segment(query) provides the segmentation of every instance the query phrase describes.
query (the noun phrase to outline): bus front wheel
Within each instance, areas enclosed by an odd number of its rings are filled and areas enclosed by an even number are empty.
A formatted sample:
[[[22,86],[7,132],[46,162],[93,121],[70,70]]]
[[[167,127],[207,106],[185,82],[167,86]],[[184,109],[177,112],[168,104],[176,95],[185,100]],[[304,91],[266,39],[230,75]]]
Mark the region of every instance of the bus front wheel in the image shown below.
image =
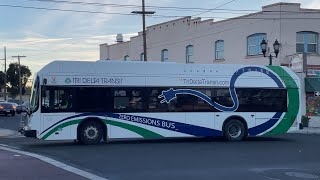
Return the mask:
[[[83,122],[85,123],[81,125],[79,129],[79,139],[81,143],[89,145],[90,144],[97,144],[101,142],[103,137],[103,129],[101,126],[101,124],[95,121],[86,121],[88,122]]]
[[[223,130],[224,128],[224,134],[225,138],[229,141],[239,141],[243,140],[246,136],[246,127],[243,122],[237,119],[229,119],[225,124]]]

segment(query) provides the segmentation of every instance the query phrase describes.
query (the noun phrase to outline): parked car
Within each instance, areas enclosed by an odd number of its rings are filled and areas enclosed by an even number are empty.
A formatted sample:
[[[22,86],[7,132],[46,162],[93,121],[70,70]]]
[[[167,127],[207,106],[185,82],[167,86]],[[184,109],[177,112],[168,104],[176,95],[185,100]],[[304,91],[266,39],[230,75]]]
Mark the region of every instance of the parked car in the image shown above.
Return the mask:
[[[21,105],[22,104],[25,102],[23,101],[22,100],[21,104],[20,103],[20,100],[18,99],[8,99],[7,102],[11,103],[15,103],[19,105]]]
[[[16,107],[19,105],[16,103],[9,103],[12,104],[13,107],[16,111]]]
[[[16,112],[19,114],[21,114],[21,112],[27,112],[29,108],[29,102],[26,102],[21,105],[18,105],[16,108]]]
[[[10,114],[13,116],[15,116],[15,109],[14,109],[12,104],[11,103],[7,103],[1,102],[0,105],[0,114],[4,114],[6,117],[9,113]]]

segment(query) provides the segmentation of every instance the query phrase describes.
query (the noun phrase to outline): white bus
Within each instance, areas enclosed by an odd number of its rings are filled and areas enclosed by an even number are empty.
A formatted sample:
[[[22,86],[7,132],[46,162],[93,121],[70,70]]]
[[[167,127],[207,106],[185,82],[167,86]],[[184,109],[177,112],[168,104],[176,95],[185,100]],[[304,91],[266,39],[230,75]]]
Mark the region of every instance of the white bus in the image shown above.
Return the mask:
[[[300,106],[300,80],[288,67],[274,66],[242,65],[187,64],[152,62],[139,62],[107,61],[101,60],[96,62],[66,61],[55,61],[47,65],[35,75],[31,99],[31,110],[29,114],[30,119],[25,128],[25,136],[39,138],[45,140],[77,140],[86,144],[94,144],[112,139],[145,138],[194,137],[211,137],[222,136],[231,141],[238,141],[250,136],[275,135],[298,129],[301,117]]]

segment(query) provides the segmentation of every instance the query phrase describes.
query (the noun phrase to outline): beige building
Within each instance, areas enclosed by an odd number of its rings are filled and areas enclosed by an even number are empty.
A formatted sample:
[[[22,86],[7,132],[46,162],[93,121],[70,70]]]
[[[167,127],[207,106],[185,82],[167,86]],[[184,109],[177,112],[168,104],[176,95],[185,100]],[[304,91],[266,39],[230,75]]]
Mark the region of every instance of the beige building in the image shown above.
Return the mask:
[[[280,44],[280,52],[277,58],[273,58],[273,65],[289,65],[293,54],[307,52],[307,68],[309,73],[298,73],[302,81],[307,83],[306,89],[303,82],[303,99],[307,101],[302,103],[306,105],[306,114],[312,116],[320,116],[320,100],[319,96],[315,96],[315,92],[320,91],[320,87],[314,79],[320,75],[319,35],[320,31],[320,9],[302,9],[298,3],[277,3],[272,5],[263,6],[260,12],[216,22],[212,19],[204,20],[197,18],[186,17],[154,25],[147,27],[146,33],[147,37],[148,61],[172,61],[182,63],[236,64],[246,64],[269,65],[269,59],[264,57],[261,52],[260,44],[263,39],[267,41],[270,48],[270,52],[273,53],[273,49],[272,45],[277,39]],[[105,44],[100,44],[100,59],[125,60],[143,60],[143,50],[142,33],[140,32],[137,36],[131,37],[129,41],[109,45]]]

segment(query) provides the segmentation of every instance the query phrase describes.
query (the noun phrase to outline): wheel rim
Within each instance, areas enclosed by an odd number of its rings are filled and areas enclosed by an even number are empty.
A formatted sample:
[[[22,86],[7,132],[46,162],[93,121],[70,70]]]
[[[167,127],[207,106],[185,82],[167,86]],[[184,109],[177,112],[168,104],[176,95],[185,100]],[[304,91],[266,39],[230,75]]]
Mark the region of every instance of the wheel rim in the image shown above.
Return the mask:
[[[241,134],[242,131],[240,125],[236,124],[232,124],[228,129],[228,133],[230,137],[234,138],[238,138]]]
[[[99,134],[99,132],[97,128],[92,126],[88,127],[87,127],[84,132],[85,137],[88,139],[93,140],[97,138]]]

